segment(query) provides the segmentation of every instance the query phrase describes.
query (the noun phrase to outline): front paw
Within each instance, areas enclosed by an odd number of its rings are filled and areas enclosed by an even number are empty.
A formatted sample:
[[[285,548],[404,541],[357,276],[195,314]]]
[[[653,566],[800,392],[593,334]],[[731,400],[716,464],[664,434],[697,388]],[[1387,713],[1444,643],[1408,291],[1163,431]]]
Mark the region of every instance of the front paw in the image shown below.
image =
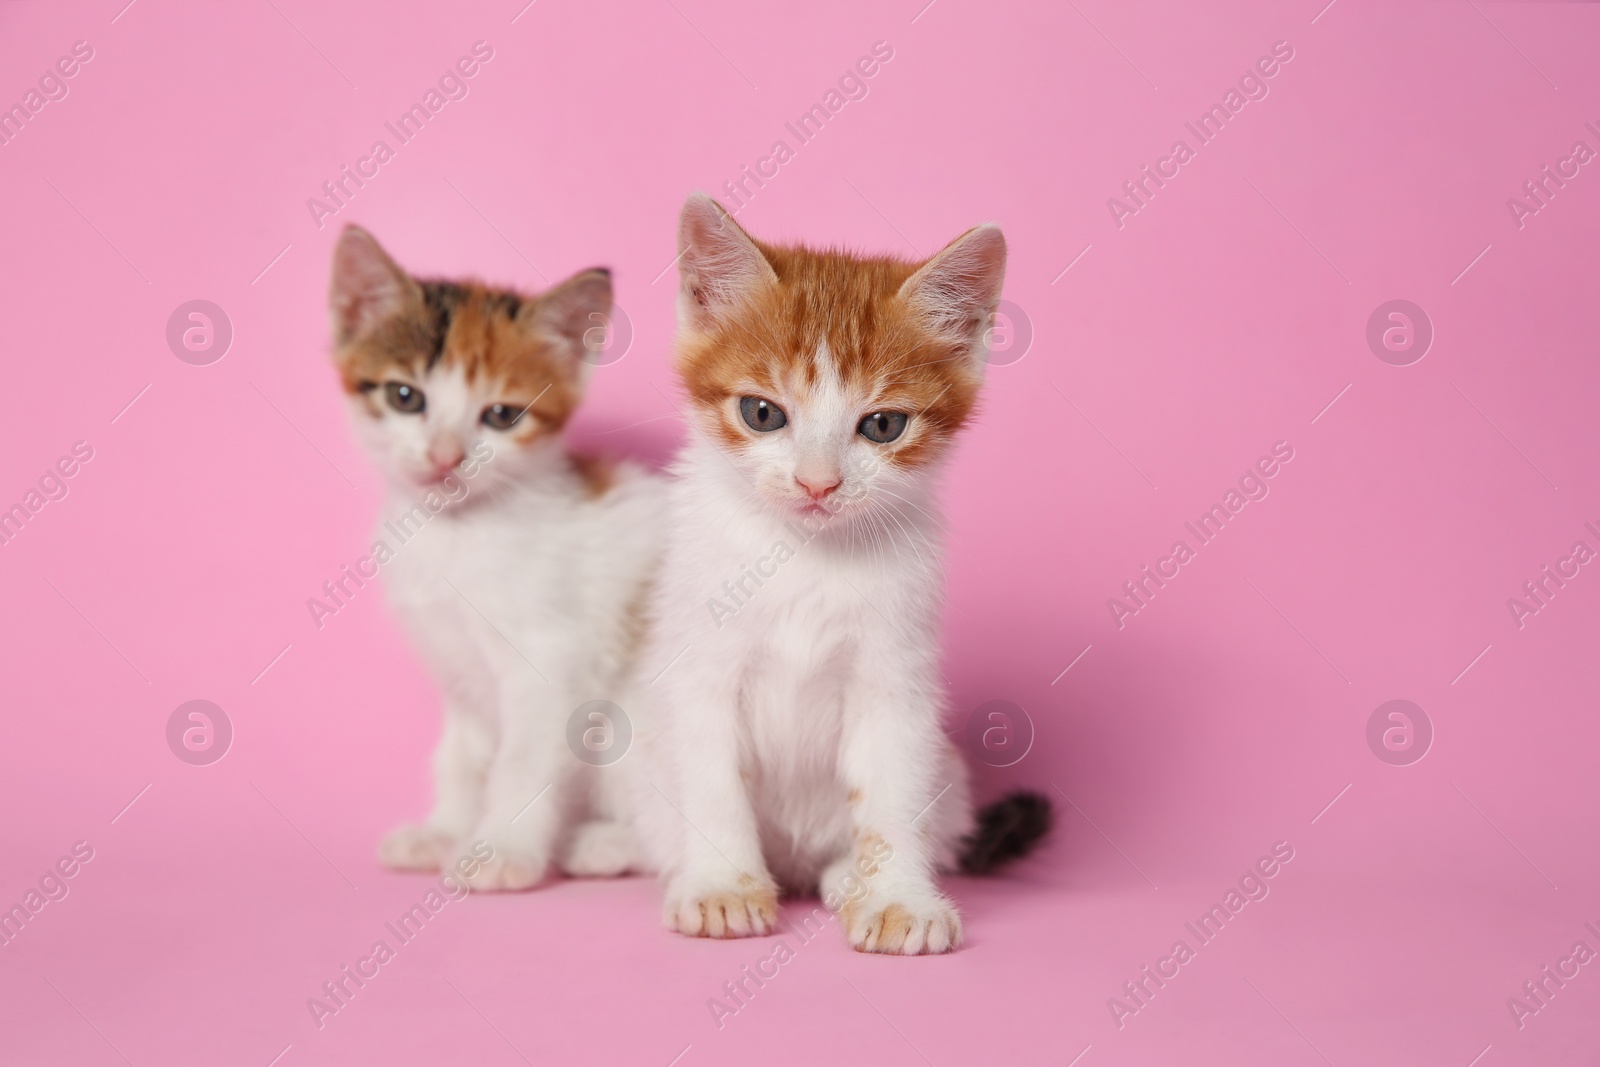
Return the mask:
[[[730,938],[768,935],[775,928],[777,916],[777,893],[775,887],[742,874],[736,884],[691,886],[677,881],[668,890],[663,921],[667,928],[688,936],[701,937]]]
[[[438,871],[457,852],[457,842],[444,831],[428,825],[407,824],[399,827],[386,836],[380,844],[378,852],[380,862],[390,869],[431,872]]]
[[[480,839],[471,851],[463,852],[456,860],[454,868],[473,891],[513,891],[530,889],[545,881],[550,869],[548,857],[544,854],[509,844]]]
[[[905,955],[938,954],[952,951],[960,942],[962,930],[960,917],[953,904],[941,896],[934,894],[920,897],[917,901],[869,898],[845,906],[841,914],[849,942],[856,951]]]

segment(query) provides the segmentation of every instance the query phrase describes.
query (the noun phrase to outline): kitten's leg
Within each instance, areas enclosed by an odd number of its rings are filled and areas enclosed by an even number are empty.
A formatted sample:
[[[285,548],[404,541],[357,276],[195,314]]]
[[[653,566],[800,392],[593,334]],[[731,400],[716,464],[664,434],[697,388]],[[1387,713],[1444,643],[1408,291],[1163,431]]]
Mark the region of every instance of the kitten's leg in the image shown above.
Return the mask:
[[[641,754],[623,755],[633,761],[585,769],[589,796],[589,817],[573,829],[570,841],[566,842],[559,863],[565,874],[582,877],[604,877],[621,875],[630,871],[647,871],[652,866],[644,854],[632,816],[632,768],[641,761]]]
[[[560,865],[564,873],[577,877],[611,877],[623,874],[639,865],[639,851],[632,829],[623,822],[594,820],[581,824],[575,828]]]
[[[672,729],[671,747],[678,786],[677,814],[682,817],[683,853],[667,887],[663,921],[668,928],[689,936],[736,937],[767,935],[776,927],[778,890],[763,860],[756,817],[741,774],[737,725],[737,672],[708,664],[697,675],[687,663],[680,665],[679,679],[694,678],[695,698],[685,699],[683,680],[668,695],[663,717],[679,716]]]
[[[380,861],[394,869],[435,871],[450,860],[482,816],[484,782],[494,747],[490,725],[479,716],[465,710],[459,701],[451,700],[446,703],[443,731],[433,756],[435,795],[434,809],[423,824],[404,824],[390,833],[379,846]]]
[[[488,770],[482,816],[467,841],[462,843],[463,853],[480,839],[494,851],[467,880],[474,890],[512,890],[529,888],[542,882],[548,873],[565,799],[565,785],[576,763],[565,743],[564,688],[544,681],[526,668],[511,670],[501,684],[499,740]]]
[[[912,955],[950,951],[960,943],[962,922],[954,905],[936,886],[935,871],[951,843],[941,839],[963,823],[961,813],[934,812],[941,804],[964,808],[967,802],[964,765],[949,758],[949,746],[937,723],[938,695],[917,669],[897,669],[896,660],[906,660],[904,649],[869,650],[867,661],[875,665],[850,688],[842,764],[854,827],[853,867],[859,883],[844,899],[839,913],[850,944],[859,951]],[[829,871],[838,879],[837,865]]]

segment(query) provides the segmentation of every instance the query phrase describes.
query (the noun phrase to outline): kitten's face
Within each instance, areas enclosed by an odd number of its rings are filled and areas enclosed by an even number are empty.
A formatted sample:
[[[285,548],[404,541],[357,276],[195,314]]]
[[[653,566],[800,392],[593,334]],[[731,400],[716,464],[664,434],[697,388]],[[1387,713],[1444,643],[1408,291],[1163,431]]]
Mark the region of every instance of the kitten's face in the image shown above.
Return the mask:
[[[982,375],[987,324],[1000,295],[1005,248],[998,228],[980,226],[924,264],[772,246],[752,240],[710,198],[693,197],[685,207],[680,232],[682,275],[678,361],[701,432],[715,442],[770,507],[800,513],[902,515],[973,410]]]
[[[456,475],[470,473],[475,491],[526,477],[559,450],[559,432],[580,400],[588,364],[583,361],[585,335],[597,338],[612,305],[609,275],[602,270],[585,271],[538,298],[466,283],[418,281],[401,271],[366,232],[350,226],[335,251],[330,297],[335,339],[335,358],[363,445],[391,483],[421,492]]]

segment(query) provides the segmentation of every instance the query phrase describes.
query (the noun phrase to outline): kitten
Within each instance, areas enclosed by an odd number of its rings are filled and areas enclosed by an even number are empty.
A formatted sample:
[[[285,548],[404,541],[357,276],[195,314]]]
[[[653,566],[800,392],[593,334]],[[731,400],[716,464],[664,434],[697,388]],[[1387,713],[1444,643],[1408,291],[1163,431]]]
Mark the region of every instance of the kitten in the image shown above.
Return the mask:
[[[1000,296],[1006,248],[998,227],[971,229],[924,264],[773,245],[751,239],[714,200],[697,194],[681,212],[678,368],[690,396],[691,438],[676,464],[666,548],[654,603],[656,633],[645,658],[653,765],[640,811],[641,836],[655,846],[666,884],[665,925],[684,934],[716,937],[762,935],[774,929],[778,891],[820,892],[857,950],[914,955],[950,951],[962,937],[958,910],[936,885],[935,872],[961,866],[976,871],[1029,849],[1050,825],[1043,797],[1013,797],[986,811],[978,834],[962,759],[940,729],[945,696],[937,665],[942,577],[934,481],[942,460],[973,411],[984,370],[988,325]]]
[[[469,881],[476,889],[521,889],[541,882],[553,865],[571,874],[618,874],[639,864],[619,782],[568,750],[568,722],[581,703],[610,694],[627,674],[640,642],[664,501],[661,480],[640,470],[567,455],[560,432],[581,398],[590,366],[586,344],[600,339],[613,299],[608,271],[586,270],[538,297],[466,283],[415,280],[395,264],[366,231],[348,226],[334,253],[330,294],[336,361],[359,439],[386,477],[387,495],[374,552],[391,601],[444,694],[444,728],[434,759],[435,805],[425,823],[399,827],[382,842],[379,858],[390,867],[433,871],[454,861],[471,843],[486,841],[494,855]]]

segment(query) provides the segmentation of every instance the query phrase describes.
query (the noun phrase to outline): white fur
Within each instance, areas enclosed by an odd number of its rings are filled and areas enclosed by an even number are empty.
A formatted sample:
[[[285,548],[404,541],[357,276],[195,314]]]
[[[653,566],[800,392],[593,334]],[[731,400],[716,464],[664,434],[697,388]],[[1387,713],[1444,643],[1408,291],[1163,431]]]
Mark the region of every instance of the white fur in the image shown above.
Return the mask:
[[[761,436],[742,454],[726,454],[697,435],[678,460],[671,495],[670,533],[655,602],[657,631],[645,661],[648,770],[640,805],[641,832],[667,880],[666,924],[684,933],[767,933],[759,904],[738,915],[707,916],[707,902],[756,897],[775,887],[837,896],[837,881],[864,841],[880,837],[894,852],[869,881],[865,898],[844,912],[851,943],[865,949],[886,907],[904,907],[918,925],[901,952],[942,951],[959,938],[959,918],[934,881],[934,871],[954,865],[958,839],[972,828],[965,765],[940,731],[945,698],[936,663],[939,641],[939,525],[929,474],[907,475],[877,460],[875,446],[855,431],[872,398],[850,395],[834,374],[806,395],[770,397],[788,413],[789,429]],[[835,515],[803,514],[807,496],[794,484],[797,472],[840,478]]]
[[[781,407],[788,425],[725,450],[713,444],[717,413],[696,409],[695,433],[677,462],[670,498],[670,531],[656,591],[654,637],[642,665],[644,721],[638,817],[640,832],[666,882],[664,917],[667,927],[689,935],[744,936],[769,933],[776,920],[775,891],[819,892],[840,912],[847,938],[856,949],[911,954],[948,951],[961,940],[960,918],[934,877],[955,864],[960,840],[974,825],[964,763],[940,728],[946,698],[937,666],[942,580],[934,469],[904,472],[856,430],[884,398],[878,385],[849,387],[825,345],[811,356],[817,380],[780,382],[775,395],[751,382],[746,390]],[[688,340],[761,288],[781,283],[754,244],[713,200],[694,195],[681,216],[679,327]],[[988,318],[999,296],[1005,252],[999,229],[985,225],[962,236],[909,278],[898,295],[932,327],[968,345],[974,373],[981,373]],[[913,412],[900,445],[911,445],[925,428]],[[822,512],[811,497],[837,483]],[[735,395],[722,416],[741,427]]]
[[[376,535],[394,554],[381,570],[390,600],[443,692],[446,721],[434,761],[436,800],[423,824],[398,828],[381,844],[380,857],[392,867],[436,869],[482,839],[495,853],[470,881],[476,889],[515,889],[536,885],[555,865],[573,874],[617,874],[643,865],[625,818],[626,798],[618,766],[591,767],[575,757],[566,742],[568,719],[579,705],[594,698],[615,699],[629,670],[629,613],[639,606],[655,566],[664,501],[661,480],[629,465],[619,468],[613,488],[593,499],[553,433],[525,447],[480,422],[482,410],[499,399],[441,363],[416,384],[426,392],[425,412],[401,414],[382,404],[375,419],[358,398],[351,406],[358,435],[386,475],[389,490]],[[408,512],[419,532],[401,544],[395,523]],[[437,460],[458,453],[465,458],[442,479]],[[412,510],[420,503],[424,512],[445,505],[424,521]]]

